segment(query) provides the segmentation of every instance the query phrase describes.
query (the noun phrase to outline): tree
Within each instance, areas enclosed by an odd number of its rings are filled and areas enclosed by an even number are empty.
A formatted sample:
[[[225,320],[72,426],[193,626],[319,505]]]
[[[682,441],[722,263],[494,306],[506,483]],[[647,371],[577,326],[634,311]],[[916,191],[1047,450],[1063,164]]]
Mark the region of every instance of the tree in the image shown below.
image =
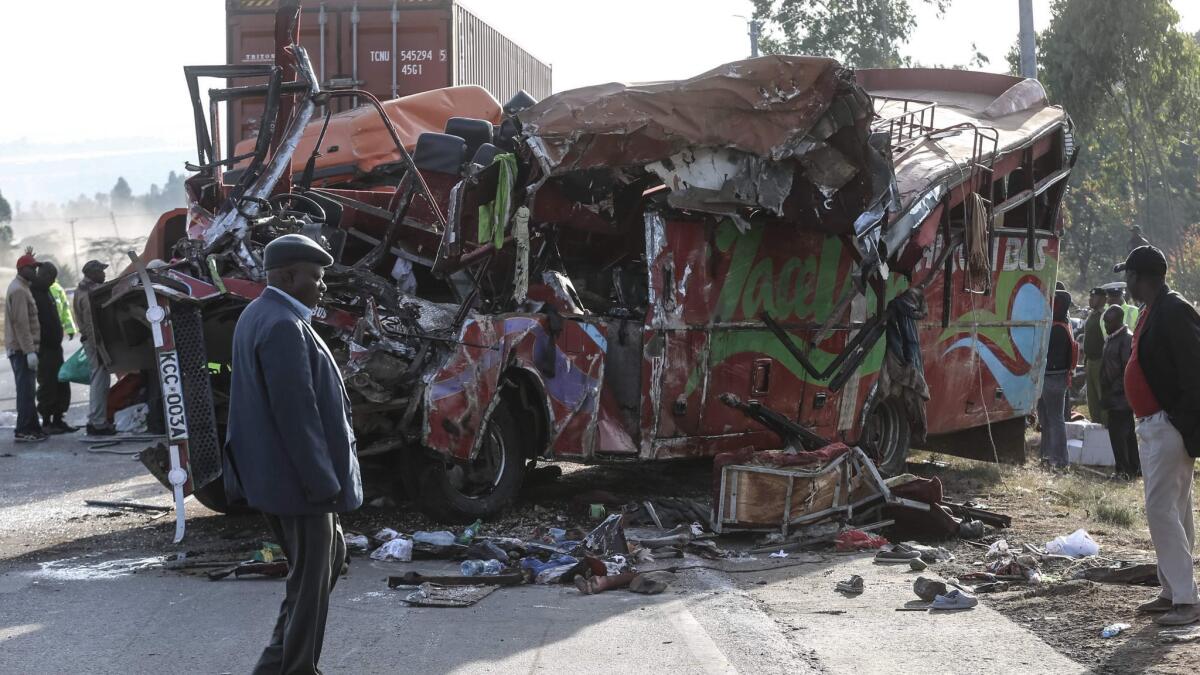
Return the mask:
[[[132,201],[132,191],[128,183],[123,177],[119,177],[116,183],[110,192],[110,198],[111,202],[114,207],[126,205]]]
[[[760,43],[761,50],[769,54],[783,53],[828,56],[849,67],[862,68],[896,67],[908,64],[910,60],[899,55],[899,46],[907,41],[917,22],[911,6],[916,1],[935,6],[943,14],[951,0],[856,0],[852,2],[828,2],[824,0],[754,0],[754,19],[764,22],[764,30]]]
[[[0,224],[9,224],[12,220],[12,210],[8,201],[3,196],[2,192],[0,192]]]
[[[1164,250],[1177,274],[1200,273],[1188,267],[1181,247],[1190,230],[1200,221],[1200,187],[1195,179],[1200,169],[1196,149],[1200,134],[1200,47],[1194,37],[1178,30],[1179,16],[1169,0],[1054,0],[1051,23],[1039,39],[1041,77],[1055,103],[1061,104],[1075,119],[1081,158],[1072,181],[1076,193],[1068,202],[1070,226],[1068,233],[1069,262],[1084,282],[1098,272],[1105,276],[1110,261],[1124,256],[1129,226],[1139,224],[1150,241]]]

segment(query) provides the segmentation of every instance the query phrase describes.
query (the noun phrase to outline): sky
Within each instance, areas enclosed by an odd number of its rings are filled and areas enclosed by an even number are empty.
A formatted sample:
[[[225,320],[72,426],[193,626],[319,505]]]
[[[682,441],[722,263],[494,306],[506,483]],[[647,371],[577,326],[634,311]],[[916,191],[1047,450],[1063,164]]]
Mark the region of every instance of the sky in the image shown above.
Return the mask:
[[[5,103],[0,104],[0,191],[30,198],[107,191],[116,178],[107,174],[126,165],[133,190],[140,193],[194,156],[194,137],[182,65],[214,64],[225,62],[224,0],[59,0],[55,2],[4,2],[0,20],[7,27],[0,48]],[[463,5],[553,67],[556,91],[606,81],[645,81],[684,78],[749,54],[746,17],[752,12],[749,0],[463,0]],[[954,0],[944,17],[917,1],[918,30],[902,52],[925,64],[967,63],[973,42],[992,60],[987,70],[1006,71],[1005,56],[1018,31],[1017,0]],[[1200,30],[1200,0],[1174,0],[1187,31]],[[1050,0],[1034,0],[1037,28],[1048,22]]]

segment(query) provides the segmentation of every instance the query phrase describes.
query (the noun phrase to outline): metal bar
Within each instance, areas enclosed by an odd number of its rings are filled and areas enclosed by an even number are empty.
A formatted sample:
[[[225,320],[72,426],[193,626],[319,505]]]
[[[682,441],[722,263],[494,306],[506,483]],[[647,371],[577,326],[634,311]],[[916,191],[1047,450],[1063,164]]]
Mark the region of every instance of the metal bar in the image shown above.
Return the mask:
[[[318,77],[321,83],[326,82],[326,66],[325,62],[326,46],[326,29],[328,18],[324,3],[321,3],[319,10],[318,20],[319,26],[319,40],[320,58],[319,56],[320,71]]]
[[[351,13],[352,36],[352,78],[356,89],[359,85],[358,78],[358,26],[360,18],[357,2],[354,2]],[[358,107],[358,96],[352,97],[352,107]]]
[[[267,95],[270,90],[270,84],[262,84],[209,90],[210,99],[218,101],[226,101],[238,98]],[[279,85],[280,93],[288,95],[292,94],[303,93],[310,88],[310,83],[298,81],[290,81]]]
[[[396,0],[393,0],[391,14],[391,53],[390,57],[391,69],[391,94],[392,98],[398,98],[398,92],[397,67],[398,32],[399,12]]]

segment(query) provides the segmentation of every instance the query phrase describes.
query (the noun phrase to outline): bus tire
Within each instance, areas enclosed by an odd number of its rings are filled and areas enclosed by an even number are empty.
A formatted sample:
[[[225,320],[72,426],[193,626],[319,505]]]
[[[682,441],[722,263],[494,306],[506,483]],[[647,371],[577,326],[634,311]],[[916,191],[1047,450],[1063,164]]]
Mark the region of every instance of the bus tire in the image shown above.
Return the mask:
[[[881,474],[885,477],[897,476],[905,470],[911,434],[910,423],[901,406],[893,397],[876,403],[868,415],[864,425],[860,446],[875,462]]]
[[[525,476],[525,459],[522,452],[522,432],[511,413],[508,399],[502,399],[492,410],[483,427],[485,435],[478,453],[471,462],[462,463],[447,459],[442,455],[427,451],[419,453],[417,499],[421,511],[436,521],[451,524],[470,523],[477,519],[490,519],[511,505],[517,496]]]
[[[223,478],[219,476],[206,485],[193,491],[193,493],[197,501],[207,508],[218,513],[229,515],[239,515],[253,513],[253,509],[246,506],[229,504],[225,491]]]

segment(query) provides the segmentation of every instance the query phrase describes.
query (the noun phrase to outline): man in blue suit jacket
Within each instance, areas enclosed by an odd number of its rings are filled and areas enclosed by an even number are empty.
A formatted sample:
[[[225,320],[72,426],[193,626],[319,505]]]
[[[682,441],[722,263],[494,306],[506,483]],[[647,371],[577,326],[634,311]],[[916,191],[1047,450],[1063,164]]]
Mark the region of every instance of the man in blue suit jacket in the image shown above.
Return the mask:
[[[317,673],[328,608],[328,597],[346,559],[346,548],[337,514],[357,509],[362,503],[362,489],[348,398],[339,370],[327,346],[310,324],[313,310],[324,291],[323,270],[334,261],[318,244],[301,235],[283,235],[267,245],[264,257],[269,286],[240,316],[234,334],[231,395],[224,477],[227,494],[264,513],[290,564],[285,596],[272,636],[253,673]]]

